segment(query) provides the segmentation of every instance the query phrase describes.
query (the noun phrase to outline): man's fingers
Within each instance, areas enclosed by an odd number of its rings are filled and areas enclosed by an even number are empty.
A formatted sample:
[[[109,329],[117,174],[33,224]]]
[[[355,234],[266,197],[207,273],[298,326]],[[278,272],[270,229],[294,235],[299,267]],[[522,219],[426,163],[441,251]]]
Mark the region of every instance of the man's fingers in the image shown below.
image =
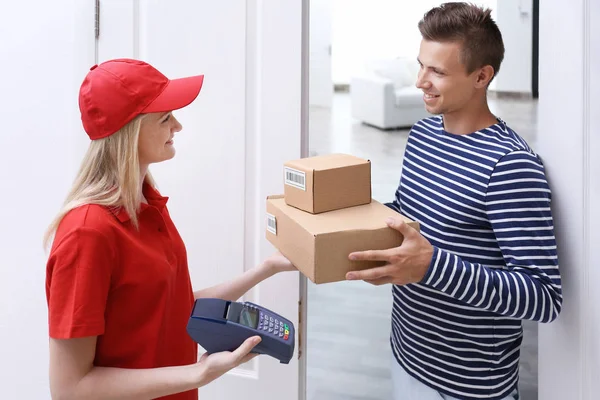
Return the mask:
[[[381,250],[371,250],[355,252],[349,254],[349,259],[355,261],[384,261],[390,263],[392,258],[398,253],[400,247]],[[418,236],[418,231],[409,226],[403,219],[390,217],[386,219],[386,222],[389,227],[397,230],[403,235],[405,239],[414,239],[416,233]]]
[[[366,282],[373,285],[378,286],[391,283],[393,280],[393,278],[389,276],[386,276],[384,277],[372,280],[365,280],[365,282]]]
[[[393,271],[393,266],[387,265],[386,266],[369,269],[364,270],[360,271],[354,271],[347,273],[346,278],[348,280],[374,280],[382,278],[390,275]]]
[[[359,252],[354,252],[349,255],[349,259],[355,261],[388,261],[391,256],[394,249],[388,249],[384,250],[370,250]]]
[[[404,237],[409,237],[415,233],[416,233],[416,230],[408,225],[403,219],[395,217],[390,217],[386,219],[387,225],[403,234]]]

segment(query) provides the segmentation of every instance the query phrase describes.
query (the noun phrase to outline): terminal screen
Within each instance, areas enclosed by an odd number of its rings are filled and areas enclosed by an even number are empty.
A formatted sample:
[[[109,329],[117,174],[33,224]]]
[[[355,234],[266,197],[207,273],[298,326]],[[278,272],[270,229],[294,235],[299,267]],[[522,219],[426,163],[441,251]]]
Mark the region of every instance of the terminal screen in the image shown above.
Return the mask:
[[[239,323],[246,326],[250,327],[254,329],[257,327],[258,323],[258,312],[257,310],[253,310],[245,307],[246,308],[243,308],[240,314],[240,318]]]

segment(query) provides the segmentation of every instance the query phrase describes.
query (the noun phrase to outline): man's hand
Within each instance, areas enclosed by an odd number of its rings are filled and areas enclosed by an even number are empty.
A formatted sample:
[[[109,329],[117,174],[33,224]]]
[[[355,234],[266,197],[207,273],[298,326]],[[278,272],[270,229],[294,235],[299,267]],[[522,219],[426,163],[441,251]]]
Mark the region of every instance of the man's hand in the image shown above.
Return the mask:
[[[359,271],[349,272],[345,278],[349,280],[363,280],[375,285],[380,285],[389,283],[402,285],[419,282],[423,279],[429,267],[433,254],[433,245],[416,230],[407,225],[402,219],[390,218],[386,221],[388,226],[399,231],[405,237],[400,247],[384,250],[372,250],[352,253],[348,256],[350,260],[382,261],[387,262],[385,266]]]

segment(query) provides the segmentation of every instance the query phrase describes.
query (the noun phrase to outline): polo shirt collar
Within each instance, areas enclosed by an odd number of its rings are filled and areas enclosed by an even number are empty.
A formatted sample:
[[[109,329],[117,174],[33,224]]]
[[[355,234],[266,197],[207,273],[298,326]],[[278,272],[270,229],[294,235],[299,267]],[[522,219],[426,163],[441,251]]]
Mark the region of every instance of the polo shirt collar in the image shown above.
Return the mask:
[[[142,202],[138,215],[142,213],[149,207],[154,207],[161,211],[165,207],[167,203],[169,198],[161,195],[156,189],[146,182],[144,182],[142,189],[144,196],[148,202],[148,204]],[[120,221],[124,223],[130,220],[130,216],[123,207],[117,207],[113,212]]]

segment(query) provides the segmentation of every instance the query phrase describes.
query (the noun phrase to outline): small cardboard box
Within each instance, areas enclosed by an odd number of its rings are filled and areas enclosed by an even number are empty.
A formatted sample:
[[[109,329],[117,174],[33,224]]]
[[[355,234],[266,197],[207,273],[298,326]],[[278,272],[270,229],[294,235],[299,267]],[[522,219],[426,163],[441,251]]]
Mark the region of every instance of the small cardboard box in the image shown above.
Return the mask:
[[[267,227],[266,238],[306,276],[313,282],[318,284],[345,280],[346,272],[371,268],[382,265],[378,262],[352,261],[348,259],[349,254],[356,251],[386,249],[399,246],[404,237],[397,231],[387,226],[385,219],[391,216],[403,218],[409,225],[418,230],[419,224],[406,218],[390,208],[374,200],[368,204],[319,214],[311,214],[285,204],[284,196],[268,196],[266,205],[267,219]]]
[[[287,204],[307,212],[315,214],[366,204],[371,201],[371,161],[344,154],[330,154],[289,161],[284,164],[284,190],[285,200]]]

